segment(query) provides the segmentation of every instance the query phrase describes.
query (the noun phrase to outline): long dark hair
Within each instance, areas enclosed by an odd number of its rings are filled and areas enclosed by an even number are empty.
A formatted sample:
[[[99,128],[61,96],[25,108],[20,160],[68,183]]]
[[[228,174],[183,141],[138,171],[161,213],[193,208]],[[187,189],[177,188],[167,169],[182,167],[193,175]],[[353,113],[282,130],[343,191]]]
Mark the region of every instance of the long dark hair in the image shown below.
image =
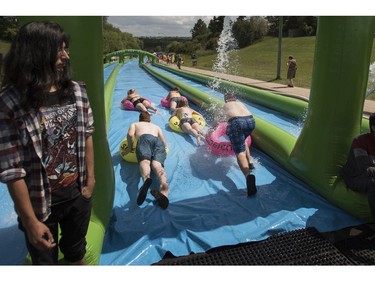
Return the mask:
[[[50,89],[55,84],[58,88],[59,94],[63,97],[69,95],[72,84],[69,61],[62,71],[58,71],[56,64],[58,53],[64,42],[68,46],[69,37],[57,23],[43,21],[28,23],[21,27],[17,35],[12,42],[9,52],[5,57],[3,67],[4,75],[2,87],[13,86],[21,93],[21,104],[25,109],[34,108],[38,108],[41,104],[43,97]]]

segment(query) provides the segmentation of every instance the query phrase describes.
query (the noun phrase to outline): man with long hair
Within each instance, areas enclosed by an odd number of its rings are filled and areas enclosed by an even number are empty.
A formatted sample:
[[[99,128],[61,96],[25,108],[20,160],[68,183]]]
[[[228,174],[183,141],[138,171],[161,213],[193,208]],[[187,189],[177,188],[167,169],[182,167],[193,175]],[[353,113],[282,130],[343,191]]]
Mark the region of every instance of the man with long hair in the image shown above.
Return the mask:
[[[95,186],[94,167],[94,156],[92,135],[94,131],[92,112],[84,84],[73,82],[70,76],[68,36],[58,24],[51,22],[31,22],[21,27],[4,60],[3,69],[4,76],[0,93],[0,180],[6,184],[13,200],[18,217],[19,227],[25,234],[26,243],[33,264],[39,265],[58,264],[58,248],[61,251],[67,264],[85,264],[86,238],[92,206],[91,197]],[[59,239],[59,228],[62,232]]]

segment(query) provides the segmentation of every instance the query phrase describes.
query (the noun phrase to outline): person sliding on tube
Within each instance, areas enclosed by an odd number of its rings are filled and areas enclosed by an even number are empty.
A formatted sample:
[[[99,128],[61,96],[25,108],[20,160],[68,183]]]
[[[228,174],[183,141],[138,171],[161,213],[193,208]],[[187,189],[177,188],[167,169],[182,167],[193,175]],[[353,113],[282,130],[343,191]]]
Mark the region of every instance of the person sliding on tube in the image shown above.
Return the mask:
[[[166,97],[166,100],[170,102],[170,112],[174,112],[178,106],[181,101],[183,101],[183,98],[182,98],[178,87],[175,87],[170,91]]]
[[[193,114],[196,114],[202,116],[200,113],[190,108],[185,100],[183,100],[179,103],[178,107],[179,106],[173,113],[170,118],[170,120],[173,116],[177,116],[180,120],[180,127],[182,131],[195,137],[196,137],[197,141],[197,146],[199,146],[200,145],[201,137],[205,137],[206,133],[201,125],[193,118]]]
[[[151,123],[150,113],[146,112],[141,112],[139,116],[139,122],[132,123],[128,129],[127,140],[129,145],[124,152],[124,156],[134,149],[132,146],[134,137],[138,139],[136,150],[136,154],[140,167],[140,173],[144,183],[141,188],[138,195],[137,202],[138,205],[142,205],[146,198],[148,190],[152,183],[152,179],[150,178],[151,170],[153,170],[158,178],[160,185],[160,191],[156,189],[151,190],[151,193],[155,198],[157,202],[162,209],[166,209],[169,205],[168,192],[169,187],[166,181],[167,176],[164,167],[164,162],[166,158],[166,152],[167,144],[161,129],[159,126]]]
[[[130,89],[127,93],[127,97],[126,97],[121,101],[122,105],[126,100],[128,100],[133,104],[134,108],[138,109],[140,111],[144,112],[148,112],[148,110],[149,108],[153,110],[156,114],[158,112],[156,107],[151,104],[148,100],[140,96],[136,90],[134,89]]]
[[[251,163],[250,149],[246,141],[246,139],[252,132],[255,128],[255,121],[251,113],[244,104],[238,101],[237,100],[235,95],[231,93],[224,94],[225,103],[221,114],[220,112],[215,118],[217,120],[225,120],[228,124],[226,132],[232,145],[233,150],[236,156],[239,167],[246,178],[247,192],[249,196],[255,195],[257,191],[255,183],[255,176],[250,173],[254,167],[252,161]]]

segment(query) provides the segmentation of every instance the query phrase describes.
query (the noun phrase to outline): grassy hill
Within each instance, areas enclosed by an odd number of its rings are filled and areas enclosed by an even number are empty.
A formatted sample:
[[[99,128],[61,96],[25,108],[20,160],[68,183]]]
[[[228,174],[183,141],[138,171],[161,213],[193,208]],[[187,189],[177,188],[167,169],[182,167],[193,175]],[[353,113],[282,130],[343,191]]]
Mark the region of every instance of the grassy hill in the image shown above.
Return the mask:
[[[266,81],[273,81],[277,76],[277,64],[278,42],[278,38],[271,37],[267,37],[261,41],[248,47],[236,51],[234,55],[238,58],[238,64],[236,69],[229,72],[231,74],[248,77],[259,80]],[[295,80],[295,85],[299,87],[310,88],[315,48],[315,37],[300,37],[296,38],[282,38],[282,58],[280,75],[282,80],[274,81],[283,84],[287,84],[286,75],[287,71],[287,67],[286,63],[289,55],[293,55],[297,62],[298,68]],[[199,54],[199,56],[197,68],[211,70],[216,57],[216,53],[207,55]],[[375,41],[373,47],[371,62],[375,62]],[[186,63],[189,67],[191,64],[190,58],[186,57]]]
[[[0,54],[1,52],[4,56],[8,51],[10,46],[10,43],[2,41],[1,39],[0,42]]]
[[[228,73],[264,81],[274,81],[281,84],[287,84],[286,76],[287,70],[286,62],[289,55],[293,55],[297,61],[298,68],[295,80],[295,85],[299,87],[310,88],[315,47],[315,37],[282,38],[282,58],[280,76],[281,80],[275,80],[277,75],[277,66],[278,38],[272,37],[266,37],[261,41],[248,47],[235,51],[232,57],[233,61],[230,64],[231,68]],[[210,52],[198,53],[198,63],[197,68],[211,70],[217,56],[216,52]],[[9,43],[0,41],[0,52],[5,54],[9,48]],[[373,43],[371,62],[375,62],[375,38]],[[185,55],[185,63],[188,67],[192,65],[190,56]],[[375,100],[375,93],[367,98]]]

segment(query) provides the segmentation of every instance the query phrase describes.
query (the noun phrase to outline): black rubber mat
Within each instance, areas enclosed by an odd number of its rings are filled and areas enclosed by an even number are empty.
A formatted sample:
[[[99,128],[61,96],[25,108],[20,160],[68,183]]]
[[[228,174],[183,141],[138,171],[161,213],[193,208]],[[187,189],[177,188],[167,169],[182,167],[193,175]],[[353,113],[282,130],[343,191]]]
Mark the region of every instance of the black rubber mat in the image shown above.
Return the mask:
[[[344,255],[356,265],[375,265],[375,233],[368,235],[360,235],[357,237],[340,241],[333,245],[338,248]]]
[[[348,258],[331,243],[327,240],[314,228],[305,228],[275,235],[265,240],[257,242],[242,243],[235,246],[226,246],[213,249],[205,253],[200,253],[179,257],[173,257],[172,253],[167,253],[162,260],[153,265],[351,265],[355,264],[352,260]]]

